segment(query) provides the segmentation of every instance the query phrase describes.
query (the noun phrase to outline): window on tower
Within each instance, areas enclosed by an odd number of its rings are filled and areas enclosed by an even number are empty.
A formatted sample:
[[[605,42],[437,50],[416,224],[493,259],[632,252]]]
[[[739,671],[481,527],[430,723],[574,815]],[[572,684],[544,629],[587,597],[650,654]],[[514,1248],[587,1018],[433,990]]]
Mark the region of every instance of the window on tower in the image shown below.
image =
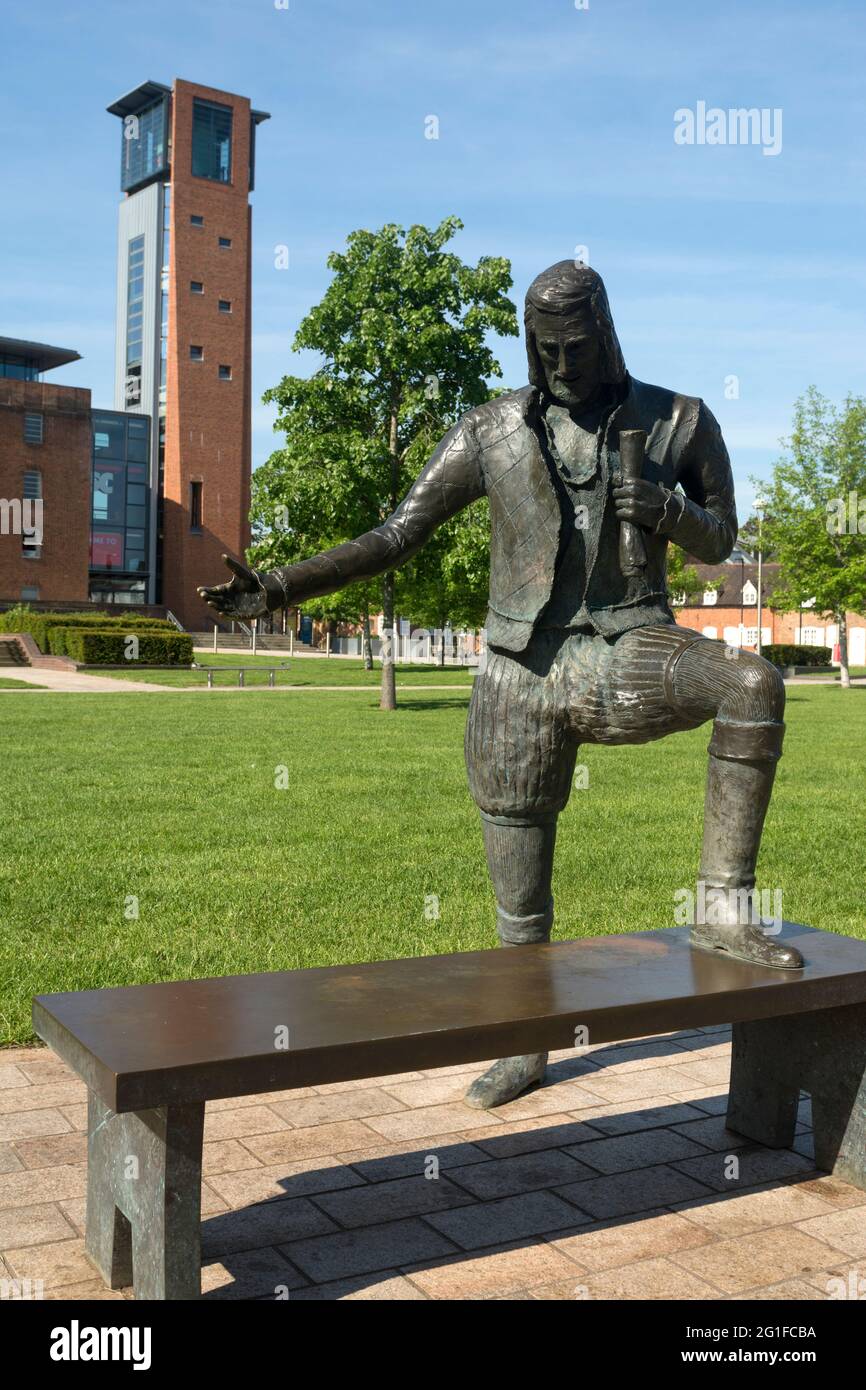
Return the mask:
[[[128,242],[127,276],[125,401],[128,406],[139,405],[141,401],[143,348],[144,290],[144,235],[139,235]]]
[[[37,560],[41,558],[41,519],[35,520],[41,512],[42,486],[42,476],[40,470],[28,470],[24,473],[23,488],[23,499],[29,504],[23,526],[22,541],[22,554],[24,558]]]
[[[153,178],[167,168],[167,147],[168,103],[165,97],[139,112],[126,114],[122,121],[122,154],[121,185],[122,191],[127,191]]]
[[[192,156],[192,172],[194,176],[229,183],[231,176],[232,109],[194,97],[193,108]]]
[[[202,481],[190,481],[190,531],[198,531],[202,530]]]

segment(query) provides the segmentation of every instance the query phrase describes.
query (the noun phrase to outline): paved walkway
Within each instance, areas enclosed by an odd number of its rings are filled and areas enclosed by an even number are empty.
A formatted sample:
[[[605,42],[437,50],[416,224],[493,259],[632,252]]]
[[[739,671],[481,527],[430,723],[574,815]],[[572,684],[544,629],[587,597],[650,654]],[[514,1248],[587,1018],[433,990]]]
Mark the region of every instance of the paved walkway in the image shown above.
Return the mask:
[[[237,683],[215,686],[209,692],[202,676],[202,685],[182,687],[118,678],[92,675],[84,672],[70,672],[39,668],[16,667],[10,669],[10,678],[41,688],[44,693],[50,691],[114,693],[119,692],[168,692],[177,694],[204,693],[240,693],[266,690],[271,692],[362,691],[378,694],[379,684],[355,685],[314,685],[294,686],[286,684],[270,687],[261,683],[238,688]],[[416,690],[471,690],[471,682],[401,685],[398,679],[398,689],[404,693]],[[0,687],[0,693],[14,693],[15,687]]]
[[[94,676],[82,672],[64,671],[43,668],[19,667],[3,668],[3,674],[14,680],[41,687],[46,691],[84,692],[88,691],[105,693],[119,690],[146,691],[165,691],[175,687],[151,684],[139,681],[118,680],[103,676]],[[14,692],[14,687],[0,687],[0,694]]]
[[[785,685],[835,685],[841,688],[838,676],[836,677],[810,677],[803,676],[799,677],[785,677]],[[866,677],[851,677],[850,684],[854,686],[866,685]]]
[[[16,666],[2,669],[2,673],[17,681],[43,688],[43,693],[51,691],[115,693],[124,691],[190,693],[208,690],[206,686],[181,687],[74,672]],[[316,685],[294,686],[285,684],[273,687],[273,691],[294,692],[377,691],[379,685]],[[471,682],[460,683],[448,682],[401,685],[398,672],[398,687],[402,692],[434,690],[471,690]],[[825,685],[835,683],[827,678],[793,678],[786,681],[786,685]],[[235,684],[215,686],[209,693],[239,690],[234,673]],[[243,686],[244,691],[271,690],[267,685]],[[866,677],[852,679],[852,685],[866,685]],[[16,692],[14,687],[0,687],[0,694]]]
[[[206,1108],[203,1194],[203,1293],[209,1299],[274,1299],[277,1289],[295,1300],[443,1300],[825,1299],[866,1277],[866,1193],[813,1169],[808,1101],[802,1104],[796,1152],[768,1150],[725,1131],[722,1118],[729,1070],[729,1033],[721,1027],[554,1056],[549,1085],[494,1112],[473,1111],[462,1103],[463,1091],[480,1066],[443,1069],[216,1102]],[[84,1256],[86,1089],[48,1050],[0,1050],[0,1278],[43,1280],[45,1298],[128,1298],[105,1290]]]

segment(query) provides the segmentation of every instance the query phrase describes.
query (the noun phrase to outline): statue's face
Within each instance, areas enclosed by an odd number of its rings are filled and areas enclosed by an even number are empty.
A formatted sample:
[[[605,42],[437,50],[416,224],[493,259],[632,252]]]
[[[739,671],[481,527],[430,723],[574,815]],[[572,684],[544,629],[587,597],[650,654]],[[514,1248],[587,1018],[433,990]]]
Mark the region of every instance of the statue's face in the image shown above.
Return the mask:
[[[573,409],[591,403],[602,383],[602,347],[599,332],[591,311],[587,307],[586,311],[573,313],[566,317],[534,313],[533,322],[537,350],[545,376],[548,392],[558,403]]]

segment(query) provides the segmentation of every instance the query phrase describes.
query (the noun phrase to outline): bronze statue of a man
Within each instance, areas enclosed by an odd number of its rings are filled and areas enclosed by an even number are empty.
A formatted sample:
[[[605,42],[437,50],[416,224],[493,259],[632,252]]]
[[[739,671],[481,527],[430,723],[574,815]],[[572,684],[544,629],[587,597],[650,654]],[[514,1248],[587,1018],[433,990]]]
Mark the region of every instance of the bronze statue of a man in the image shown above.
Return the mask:
[[[602,279],[589,267],[563,260],[538,276],[527,292],[525,322],[530,384],[469,411],[444,437],[405,499],[383,525],[351,542],[272,573],[259,573],[227,560],[234,576],[228,583],[198,591],[224,617],[246,618],[311,599],[401,565],[418,551],[438,525],[485,494],[492,514],[488,660],[474,681],[465,744],[470,790],[480,810],[487,860],[496,897],[499,939],[505,947],[549,940],[553,922],[552,871],[557,819],[568,799],[580,743],[628,744],[645,742],[713,720],[699,879],[714,904],[711,921],[693,924],[692,943],[771,968],[801,968],[797,950],[769,937],[750,910],[760,840],[783,738],[784,685],[769,662],[676,625],[665,592],[666,551],[669,540],[706,563],[720,563],[730,554],[738,532],[730,461],[716,420],[702,401],[638,381],[626,372]],[[472,1084],[466,1100],[485,1108],[508,1101],[544,1076],[546,1054],[501,1059]],[[647,440],[639,477],[626,465],[626,443],[643,437]]]

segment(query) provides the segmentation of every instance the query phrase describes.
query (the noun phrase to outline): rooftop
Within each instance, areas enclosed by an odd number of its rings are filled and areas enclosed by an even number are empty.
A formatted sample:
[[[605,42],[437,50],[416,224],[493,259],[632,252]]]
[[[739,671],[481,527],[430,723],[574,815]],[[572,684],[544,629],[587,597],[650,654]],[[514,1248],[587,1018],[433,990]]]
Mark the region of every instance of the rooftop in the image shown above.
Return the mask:
[[[53,369],[81,359],[81,354],[74,350],[10,337],[0,336],[0,357],[23,357],[29,359],[37,370],[41,372]]]
[[[140,112],[146,107],[160,98],[171,94],[171,88],[149,79],[119,98],[106,108],[109,113],[121,117]]]
[[[146,107],[163,97],[172,94],[172,87],[152,80],[147,80],[122,96],[106,108],[108,112],[122,118],[128,115],[140,112]],[[253,120],[257,125],[270,118],[270,113],[253,109],[251,113]]]

